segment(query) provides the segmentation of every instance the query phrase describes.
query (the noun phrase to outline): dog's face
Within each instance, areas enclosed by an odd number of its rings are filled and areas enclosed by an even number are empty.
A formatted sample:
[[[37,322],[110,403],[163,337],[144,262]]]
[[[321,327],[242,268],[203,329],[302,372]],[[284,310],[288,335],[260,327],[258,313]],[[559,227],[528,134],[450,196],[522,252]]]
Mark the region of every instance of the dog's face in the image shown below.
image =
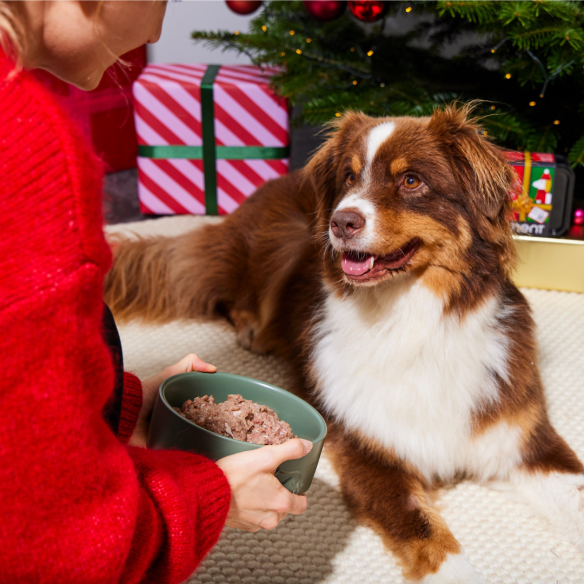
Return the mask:
[[[375,286],[409,271],[425,276],[434,287],[444,287],[443,277],[450,280],[449,287],[458,286],[451,276],[455,274],[471,277],[473,272],[506,271],[512,257],[508,211],[508,193],[514,174],[498,149],[478,133],[476,124],[468,121],[465,110],[450,108],[429,118],[390,118],[376,119],[360,114],[348,114],[341,120],[335,133],[313,158],[305,171],[312,180],[320,201],[319,228],[325,246],[330,245],[334,253],[326,255],[331,281],[352,287]]]

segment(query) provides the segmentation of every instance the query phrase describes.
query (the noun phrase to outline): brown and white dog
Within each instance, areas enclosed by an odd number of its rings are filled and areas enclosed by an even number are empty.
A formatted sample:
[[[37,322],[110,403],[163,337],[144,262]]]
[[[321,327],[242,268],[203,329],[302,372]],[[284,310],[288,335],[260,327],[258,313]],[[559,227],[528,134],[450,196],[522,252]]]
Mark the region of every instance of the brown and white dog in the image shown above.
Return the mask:
[[[240,208],[222,222],[182,236],[122,242],[106,287],[106,300],[119,318],[139,316],[153,321],[222,313],[232,320],[244,345],[259,352],[272,351],[295,364],[308,395],[330,421],[328,447],[341,478],[343,493],[357,516],[380,532],[387,547],[397,556],[408,579],[433,584],[473,584],[485,581],[477,575],[431,500],[432,489],[465,476],[482,483],[506,481],[584,553],[584,466],[549,422],[537,361],[534,327],[528,304],[508,277],[515,257],[510,229],[508,193],[514,176],[500,151],[483,136],[464,108],[449,107],[428,118],[372,118],[356,113],[346,114],[304,170],[265,184]]]

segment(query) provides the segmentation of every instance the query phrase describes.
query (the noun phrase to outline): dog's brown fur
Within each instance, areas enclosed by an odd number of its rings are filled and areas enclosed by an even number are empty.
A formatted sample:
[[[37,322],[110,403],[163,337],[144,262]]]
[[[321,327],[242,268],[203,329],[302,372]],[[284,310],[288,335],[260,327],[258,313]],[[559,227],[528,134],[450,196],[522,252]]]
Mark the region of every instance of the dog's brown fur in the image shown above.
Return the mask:
[[[369,285],[350,282],[341,269],[339,254],[330,249],[327,235],[332,211],[350,188],[345,179],[351,172],[358,184],[363,179],[363,137],[381,121],[351,112],[336,123],[330,138],[303,170],[265,184],[240,208],[221,223],[176,237],[122,241],[106,284],[105,299],[118,319],[139,318],[154,322],[205,315],[225,315],[232,320],[244,345],[258,352],[273,352],[294,364],[311,399],[318,405],[319,377],[311,365],[314,331],[326,294],[348,297]],[[509,189],[514,176],[502,153],[478,132],[479,126],[469,118],[469,109],[450,107],[426,119],[400,118],[392,137],[380,147],[373,166],[369,199],[376,205],[380,223],[391,227],[369,253],[385,255],[416,237],[423,237],[421,246],[404,269],[444,301],[445,313],[462,319],[494,295],[513,311],[513,316],[499,326],[510,342],[509,381],[495,378],[502,399],[474,412],[473,431],[477,437],[503,420],[522,429],[524,471],[529,472],[583,473],[583,465],[549,423],[537,362],[534,326],[526,300],[509,280],[515,257],[509,222]],[[345,496],[357,515],[380,531],[387,546],[398,555],[407,577],[419,579],[437,572],[448,554],[457,554],[461,548],[427,498],[433,487],[415,467],[365,437],[347,431],[339,421],[331,420],[328,442]],[[425,178],[415,194],[403,190],[404,173]],[[390,272],[382,276],[387,280],[401,275]]]

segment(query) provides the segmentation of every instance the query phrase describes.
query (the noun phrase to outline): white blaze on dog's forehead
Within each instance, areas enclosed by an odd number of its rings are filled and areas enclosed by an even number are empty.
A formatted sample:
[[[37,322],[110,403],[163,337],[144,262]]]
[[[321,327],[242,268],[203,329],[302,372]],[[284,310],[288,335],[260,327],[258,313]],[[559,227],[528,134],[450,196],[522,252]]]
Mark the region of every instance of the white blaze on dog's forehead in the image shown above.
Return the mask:
[[[365,219],[368,220],[373,219],[375,212],[375,207],[371,201],[363,197],[358,193],[357,193],[344,197],[338,205],[335,211],[342,211],[350,209],[354,209],[360,212]]]
[[[389,137],[392,133],[395,127],[394,122],[385,122],[375,127],[370,131],[367,143],[367,161],[368,165],[371,165],[376,153],[379,148]]]

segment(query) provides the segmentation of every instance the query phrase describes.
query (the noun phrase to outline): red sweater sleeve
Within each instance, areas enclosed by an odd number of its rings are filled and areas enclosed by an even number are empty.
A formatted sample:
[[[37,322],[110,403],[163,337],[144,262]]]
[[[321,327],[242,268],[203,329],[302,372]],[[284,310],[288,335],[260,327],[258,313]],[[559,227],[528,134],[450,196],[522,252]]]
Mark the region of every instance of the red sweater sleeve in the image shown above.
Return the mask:
[[[3,381],[0,390],[0,582],[177,583],[185,579],[218,538],[229,507],[230,493],[226,478],[214,462],[189,453],[126,448],[103,421],[102,410],[113,388],[114,376],[110,355],[101,334],[103,276],[111,260],[101,231],[100,176],[93,157],[52,99],[25,74],[7,81],[0,56],[0,241],[0,354]],[[131,431],[140,405],[136,382],[130,382],[124,396],[125,432]]]

